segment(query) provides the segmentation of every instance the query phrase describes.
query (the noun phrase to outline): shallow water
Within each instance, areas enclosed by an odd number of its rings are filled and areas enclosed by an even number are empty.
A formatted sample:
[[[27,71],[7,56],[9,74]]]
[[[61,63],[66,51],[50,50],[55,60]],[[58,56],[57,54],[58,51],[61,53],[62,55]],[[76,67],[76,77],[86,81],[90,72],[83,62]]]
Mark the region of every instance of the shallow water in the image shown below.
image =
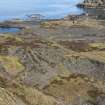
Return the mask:
[[[26,15],[36,14],[40,14],[44,16],[45,18],[52,19],[61,18],[69,14],[79,14],[83,13],[83,10],[76,7],[76,4],[82,2],[82,0],[0,0],[0,21],[7,20],[14,18],[26,18]]]
[[[0,28],[0,33],[15,33],[20,31],[20,29],[18,28]]]
[[[97,19],[101,19],[105,20],[105,9],[101,8],[103,9],[96,8],[92,8],[94,9],[86,9],[87,12],[97,17],[95,18]]]

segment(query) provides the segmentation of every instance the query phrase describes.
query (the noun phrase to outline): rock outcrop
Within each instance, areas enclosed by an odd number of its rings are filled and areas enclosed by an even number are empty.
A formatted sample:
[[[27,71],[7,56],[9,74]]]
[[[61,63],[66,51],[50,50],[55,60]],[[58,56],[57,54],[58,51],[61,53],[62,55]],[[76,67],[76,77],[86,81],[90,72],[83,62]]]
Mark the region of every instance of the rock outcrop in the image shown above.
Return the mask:
[[[39,30],[34,31],[36,27],[32,26],[32,30],[24,30],[20,33],[12,35],[8,34],[2,34],[0,37],[0,105],[105,105],[105,28],[102,20],[102,23],[97,21],[93,19],[86,20],[79,20],[73,24],[71,20],[59,21],[52,21],[41,24]],[[44,37],[41,36],[41,30]],[[34,34],[36,31],[39,35]],[[62,29],[59,34],[60,27]],[[44,36],[49,35],[49,38]],[[52,35],[48,33],[55,33]]]
[[[104,8],[105,6],[105,0],[84,0],[84,2],[77,5],[79,7],[87,8],[91,8],[98,7],[96,8],[100,7]]]

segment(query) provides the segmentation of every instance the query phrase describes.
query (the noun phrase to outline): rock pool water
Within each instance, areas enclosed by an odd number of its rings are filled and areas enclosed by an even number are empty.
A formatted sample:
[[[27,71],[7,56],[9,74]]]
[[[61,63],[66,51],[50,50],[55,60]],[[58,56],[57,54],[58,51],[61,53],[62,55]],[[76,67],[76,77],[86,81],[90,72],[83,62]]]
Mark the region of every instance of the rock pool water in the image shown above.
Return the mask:
[[[83,10],[76,7],[76,4],[80,2],[82,2],[82,0],[0,0],[0,21],[7,20],[14,18],[26,18],[26,15],[35,14],[40,14],[44,16],[46,16],[44,17],[50,19],[61,18],[65,16],[65,15],[72,14],[79,14],[83,13]]]
[[[18,28],[0,28],[0,33],[12,33],[19,32],[21,30]]]

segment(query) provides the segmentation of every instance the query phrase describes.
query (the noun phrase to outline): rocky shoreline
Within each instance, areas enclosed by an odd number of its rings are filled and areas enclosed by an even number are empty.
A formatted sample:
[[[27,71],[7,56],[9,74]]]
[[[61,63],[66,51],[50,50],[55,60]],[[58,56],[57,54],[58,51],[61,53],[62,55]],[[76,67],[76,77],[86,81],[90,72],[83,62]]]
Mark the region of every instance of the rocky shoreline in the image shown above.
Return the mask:
[[[89,15],[84,14],[82,15],[69,15],[63,19],[57,20],[46,20],[38,22],[34,21],[12,21],[4,22],[0,23],[0,27],[11,27],[22,28],[21,32],[15,33],[0,33],[0,105],[105,105],[105,20],[97,19]]]

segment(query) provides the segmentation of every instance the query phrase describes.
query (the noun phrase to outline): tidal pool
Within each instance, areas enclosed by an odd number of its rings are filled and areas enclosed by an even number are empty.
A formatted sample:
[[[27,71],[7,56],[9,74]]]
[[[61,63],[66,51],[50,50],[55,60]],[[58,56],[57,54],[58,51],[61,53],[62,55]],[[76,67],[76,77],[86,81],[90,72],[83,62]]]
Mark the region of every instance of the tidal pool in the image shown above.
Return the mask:
[[[15,33],[20,31],[22,29],[16,28],[0,28],[0,33]]]
[[[18,18],[24,19],[27,18],[27,15],[36,14],[40,14],[44,16],[45,18],[50,19],[56,19],[61,18],[69,14],[79,14],[83,13],[83,10],[77,7],[76,8],[76,4],[77,4],[83,1],[84,0],[0,0],[0,21],[9,20],[9,19]]]

